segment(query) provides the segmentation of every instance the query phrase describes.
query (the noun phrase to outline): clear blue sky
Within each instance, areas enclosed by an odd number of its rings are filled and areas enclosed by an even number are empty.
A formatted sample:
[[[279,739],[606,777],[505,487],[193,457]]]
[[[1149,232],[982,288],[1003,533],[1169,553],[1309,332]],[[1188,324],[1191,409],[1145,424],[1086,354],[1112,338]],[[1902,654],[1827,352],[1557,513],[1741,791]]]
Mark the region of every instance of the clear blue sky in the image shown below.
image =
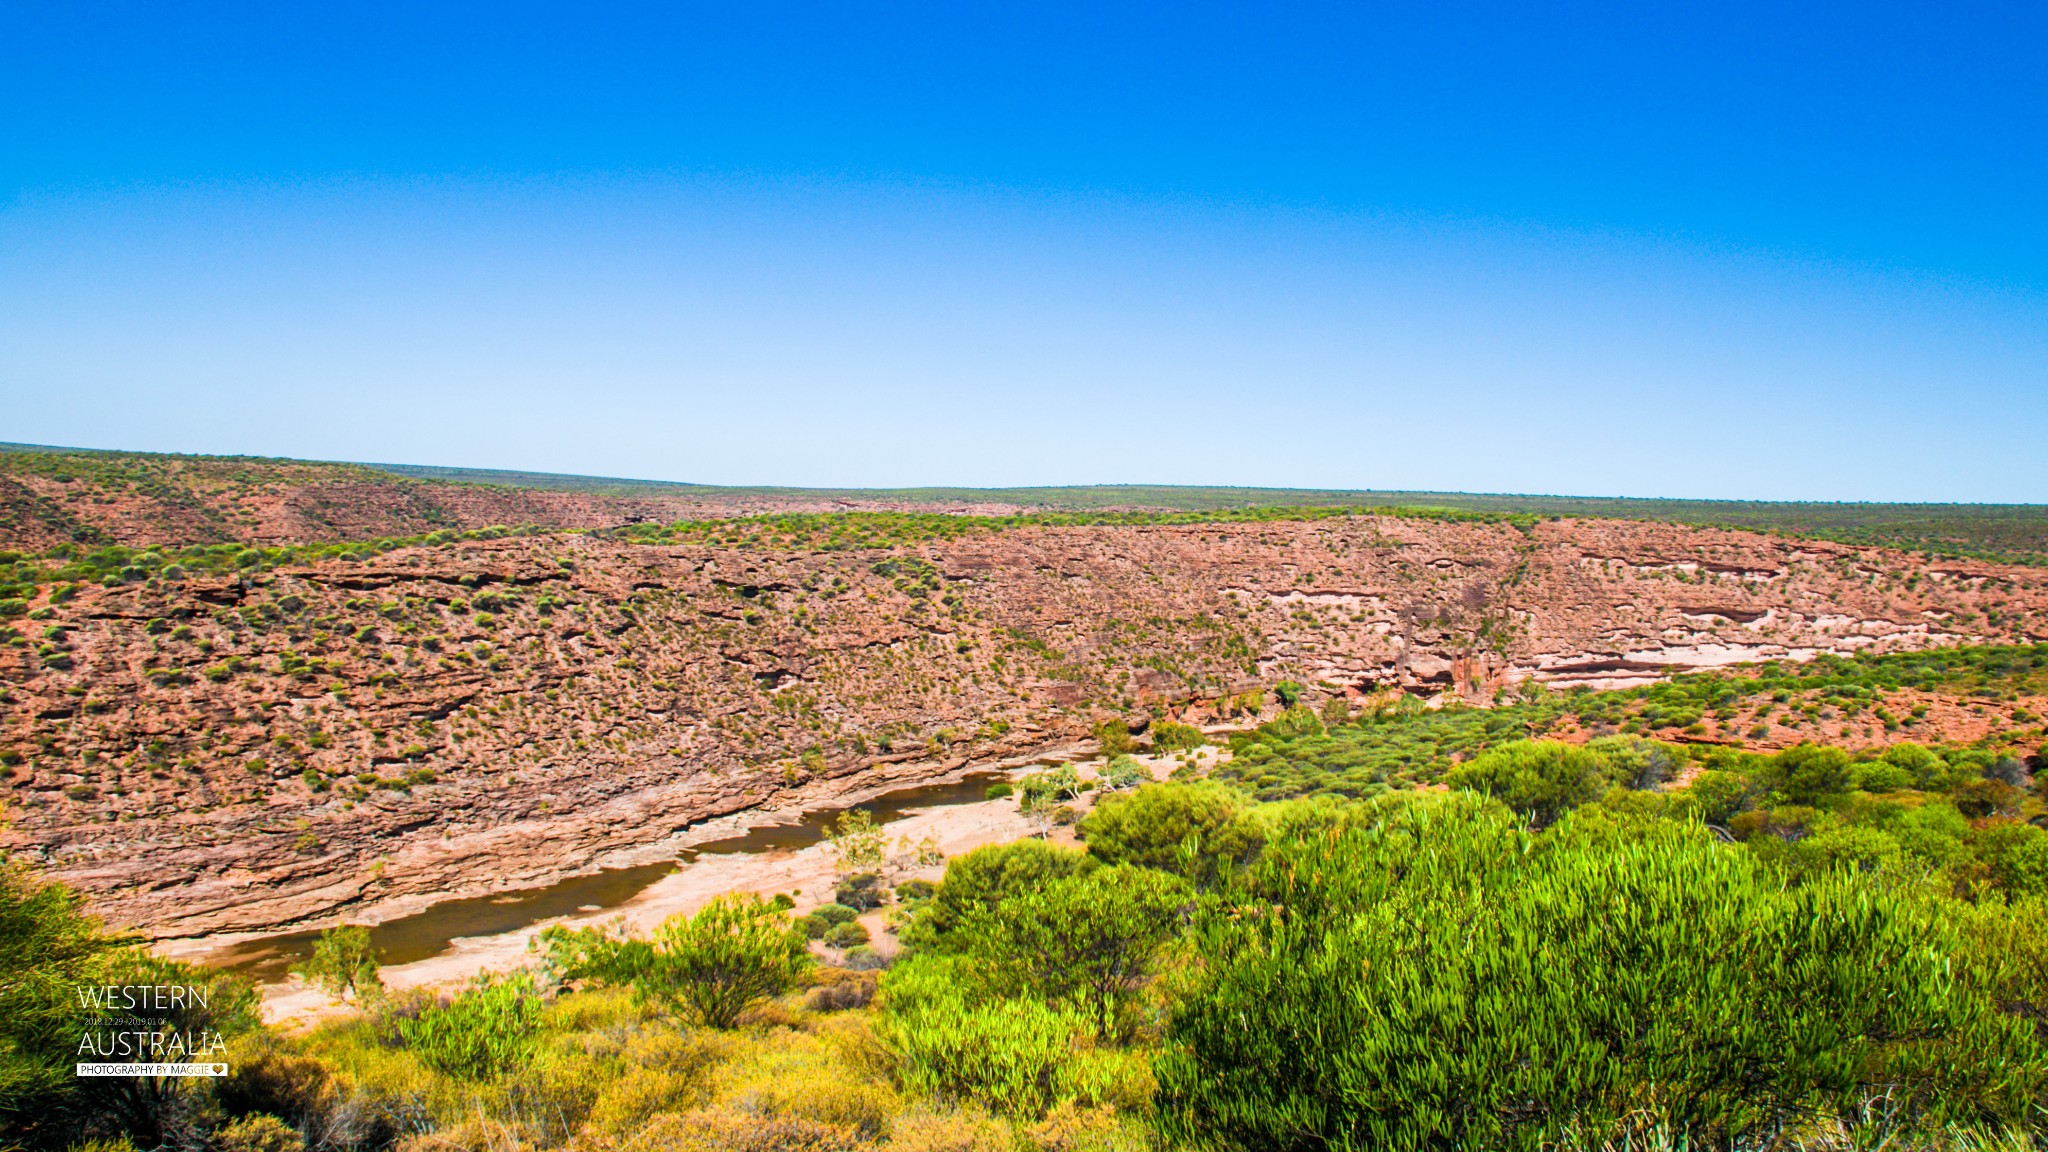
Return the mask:
[[[1122,481],[1751,497],[2048,501],[2048,9],[2038,5],[954,5],[102,4],[21,2],[0,6],[0,440],[524,468],[732,483],[985,485]]]

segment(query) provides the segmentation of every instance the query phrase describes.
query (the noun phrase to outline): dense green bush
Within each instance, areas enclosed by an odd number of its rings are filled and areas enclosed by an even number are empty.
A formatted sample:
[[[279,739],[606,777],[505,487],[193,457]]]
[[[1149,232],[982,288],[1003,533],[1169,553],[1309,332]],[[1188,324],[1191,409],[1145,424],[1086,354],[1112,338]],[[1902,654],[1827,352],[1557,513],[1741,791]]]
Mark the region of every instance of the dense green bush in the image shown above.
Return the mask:
[[[429,1067],[462,1080],[486,1080],[521,1066],[531,1057],[542,1006],[531,977],[523,973],[507,977],[481,976],[452,999],[395,1019],[396,1027],[408,1047]]]
[[[1017,885],[996,899],[967,901],[964,914],[926,950],[890,971],[881,983],[884,1011],[880,1032],[897,1057],[899,1078],[913,1091],[951,1101],[972,1101],[1013,1117],[1036,1117],[1061,1102],[1142,1108],[1151,1088],[1144,1054],[1117,1050],[1136,1025],[1134,1008],[1193,906],[1186,884],[1158,870],[1109,865]],[[994,870],[978,869],[961,875],[972,884]]]
[[[615,933],[603,927],[575,930],[554,925],[540,936],[551,970],[563,981],[583,979],[631,986],[643,996],[671,1008],[686,1008],[710,1028],[730,1029],[749,1006],[792,989],[814,968],[804,929],[791,923],[785,912],[750,894],[718,897],[693,916],[676,915],[663,923],[651,940]]]
[[[1081,1012],[1100,1039],[1118,1039],[1129,1029],[1125,1015],[1166,945],[1181,932],[1186,914],[1192,910],[1191,893],[1182,881],[1158,870],[1118,865],[1069,876],[1008,897],[995,906],[977,909],[960,924],[951,949],[974,959],[976,976],[994,996],[1033,998]]]
[[[796,921],[796,925],[808,939],[823,940],[834,928],[853,921],[859,914],[855,909],[836,903],[828,903],[818,907]]]
[[[1101,783],[1103,788],[1109,791],[1124,791],[1150,779],[1149,773],[1131,756],[1117,756],[1108,761],[1101,772]]]
[[[842,877],[835,886],[834,897],[836,904],[860,911],[867,911],[882,906],[888,893],[882,886],[879,875],[871,872],[864,872]]]
[[[343,998],[353,995],[359,1000],[375,998],[383,993],[378,958],[370,943],[369,928],[345,925],[322,931],[306,961],[291,970],[315,986]]]
[[[884,1011],[878,1031],[895,1059],[898,1078],[910,1092],[948,1102],[971,1102],[1015,1119],[1037,1117],[1062,1101],[1122,1102],[1124,1084],[1145,1078],[1141,1061],[1117,1052],[1095,1049],[1090,1043],[1091,1023],[1083,1012],[1034,999],[990,997],[983,993],[966,958],[924,955],[891,969],[882,980]]]
[[[870,935],[865,927],[856,922],[847,922],[831,926],[823,936],[824,943],[836,948],[845,949],[870,943]]]
[[[898,935],[907,948],[945,949],[954,931],[967,916],[978,910],[989,910],[1008,897],[1035,890],[1051,882],[1095,867],[1098,861],[1089,854],[1031,839],[1007,844],[979,848],[949,861],[943,882],[930,901]]]
[[[1612,767],[1606,757],[1591,749],[1552,741],[1518,741],[1497,747],[1452,770],[1446,780],[1452,787],[1468,789],[1496,799],[1529,817],[1539,828],[1556,820],[1562,813],[1603,795],[1612,781]]]
[[[1279,837],[1198,935],[1203,977],[1175,1008],[1160,1072],[1162,1121],[1173,1136],[1241,1148],[1537,1147],[1568,1139],[1591,1145],[1646,1122],[1698,1143],[1758,1142],[1815,1122],[1895,1137],[1955,1122],[1995,1127],[2027,1121],[2042,1091],[2046,1052],[2030,1023],[2002,1009],[1975,972],[1956,972],[1971,950],[1933,902],[1900,895],[1855,873],[1829,872],[1790,888],[1768,864],[1674,821],[1650,821],[1632,835],[1578,835],[1570,818],[1541,836],[1473,797],[1381,802],[1342,829]]]
[[[1128,863],[1170,871],[1207,887],[1249,861],[1260,849],[1262,832],[1246,813],[1247,804],[1240,794],[1215,784],[1147,784],[1128,796],[1105,796],[1079,827],[1091,856],[1108,864]]]
[[[855,920],[859,914],[858,910],[842,904],[834,903],[827,903],[814,908],[810,914],[822,921],[828,926],[834,926]]]
[[[1200,729],[1189,725],[1168,721],[1162,721],[1152,725],[1151,732],[1154,750],[1160,753],[1194,750],[1206,746],[1207,739]]]
[[[1101,754],[1105,756],[1113,756],[1130,753],[1135,745],[1128,724],[1121,720],[1106,720],[1095,726],[1094,732]]]

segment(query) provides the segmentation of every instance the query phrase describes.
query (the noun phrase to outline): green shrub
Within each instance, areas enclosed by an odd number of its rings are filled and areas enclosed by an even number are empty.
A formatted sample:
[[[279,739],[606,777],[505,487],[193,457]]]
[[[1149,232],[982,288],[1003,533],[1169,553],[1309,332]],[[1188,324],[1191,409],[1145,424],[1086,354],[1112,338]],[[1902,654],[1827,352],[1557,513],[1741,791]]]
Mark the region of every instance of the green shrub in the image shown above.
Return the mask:
[[[1912,773],[1894,764],[1882,760],[1857,766],[1855,785],[1866,791],[1879,794],[1899,791],[1911,787],[1914,782]]]
[[[879,876],[873,873],[860,873],[841,878],[835,887],[835,901],[839,905],[859,911],[867,911],[881,906],[886,901],[887,891],[881,885]]]
[[[1984,859],[1995,883],[2013,897],[2048,896],[2048,831],[2018,821],[1998,820],[1988,823],[1974,834],[1976,852]]]
[[[1820,798],[1847,792],[1852,782],[1853,764],[1848,754],[1839,748],[1802,743],[1773,757],[1762,781],[1786,804],[1810,804]]]
[[[1091,1022],[1082,1013],[1036,1000],[986,996],[968,961],[958,957],[923,956],[895,965],[881,981],[883,1011],[875,1030],[892,1055],[897,1078],[911,1094],[955,1105],[975,1105],[1017,1120],[1032,1120],[1065,1103],[1142,1113],[1150,1099],[1151,1082],[1146,1054],[1102,1047],[1093,1042]],[[1048,1144],[1046,1148],[1092,1148],[1098,1145]]]
[[[985,791],[984,796],[985,800],[995,800],[1011,796],[1015,790],[1008,781],[1001,781],[989,785]]]
[[[1636,736],[1621,735],[1596,738],[1586,744],[1587,751],[1599,756],[1606,762],[1606,776],[1614,782],[1633,789],[1644,790],[1651,789],[1677,777],[1689,761],[1684,748]]]
[[[1706,823],[1725,826],[1752,802],[1755,788],[1749,777],[1738,772],[1708,769],[1696,775],[1685,793],[1685,803],[1692,813]]]
[[[1151,731],[1155,751],[1165,753],[1198,749],[1207,745],[1207,738],[1199,729],[1189,725],[1168,721],[1162,721],[1153,725]]]
[[[1015,785],[1021,811],[1028,813],[1044,812],[1063,801],[1075,798],[1085,790],[1085,785],[1072,764],[1062,764],[1050,770],[1022,777]]]
[[[832,926],[823,937],[825,943],[835,948],[845,949],[870,943],[870,935],[865,927],[856,922],[847,922]]]
[[[687,1008],[712,1029],[730,1029],[749,1006],[796,986],[814,967],[803,928],[791,924],[785,913],[752,894],[720,896],[693,916],[676,915],[662,924],[651,941],[613,933],[602,927],[572,931],[557,925],[543,931],[541,938],[550,966],[562,980],[589,979],[633,986],[638,993],[670,1008]]]
[[[1261,832],[1245,813],[1246,804],[1239,794],[1214,783],[1146,784],[1127,796],[1106,796],[1082,822],[1079,830],[1092,855],[1107,864],[1131,864],[1173,872],[1204,886],[1211,886],[1255,857],[1263,840]]]
[[[959,928],[960,949],[975,960],[979,978],[995,996],[1034,998],[1080,1012],[1099,1039],[1117,1039],[1127,1032],[1126,1010],[1152,973],[1152,967],[1169,941],[1179,935],[1193,894],[1180,878],[1152,869],[1121,865],[1095,869],[1010,896],[991,908],[976,909]]]
[[[1169,1135],[1234,1147],[1539,1147],[1570,1139],[1596,1145],[1629,1125],[1661,1127],[1694,1144],[1752,1145],[1809,1120],[1939,1130],[1951,1120],[1997,1127],[2021,1123],[2044,1086],[2043,1043],[2021,1017],[2004,1015],[1968,972],[1956,979],[1964,942],[1933,906],[1849,872],[1827,872],[1789,889],[1767,864],[1685,825],[1656,821],[1634,837],[1575,837],[1570,819],[1540,838],[1476,798],[1456,796],[1380,804],[1352,829],[1275,839],[1241,889],[1196,935],[1204,977],[1175,1008],[1160,1069],[1160,1113]]]
[[[1094,731],[1101,755],[1110,756],[1128,753],[1134,748],[1134,742],[1128,725],[1125,721],[1112,719],[1102,722],[1095,726]]]
[[[257,1114],[226,1124],[214,1134],[212,1145],[216,1152],[304,1152],[305,1142],[300,1132],[273,1115]]]
[[[1451,787],[1468,789],[1496,799],[1529,817],[1538,828],[1550,824],[1565,812],[1605,793],[1610,781],[1610,766],[1605,757],[1588,749],[1553,741],[1518,741],[1496,747],[1453,769],[1446,778]]]
[[[344,925],[324,930],[316,940],[311,956],[291,970],[314,985],[342,999],[352,995],[361,1001],[380,997],[384,989],[378,973],[379,960],[370,942],[369,928],[360,926]]]
[[[855,920],[859,916],[859,911],[849,906],[836,903],[829,903],[818,906],[809,914],[819,919],[828,926],[834,926]]]
[[[427,1008],[416,1016],[397,1018],[396,1027],[406,1044],[430,1067],[452,1077],[470,1080],[489,1080],[523,1065],[531,1055],[541,1015],[541,1002],[530,976],[522,973],[507,977],[479,976],[469,987],[448,1002]]]
[[[1282,741],[1323,735],[1326,730],[1313,710],[1304,705],[1296,704],[1287,708],[1279,717],[1259,727],[1256,732],[1262,736]]]
[[[856,944],[845,949],[842,955],[842,962],[846,968],[855,971],[875,971],[887,967],[887,961],[880,952],[865,944]]]
[[[950,957],[921,957],[899,965],[886,974],[881,985],[887,1011],[879,1032],[897,1059],[900,1080],[913,1093],[949,1101],[975,1102],[1007,1116],[1037,1116],[1076,1093],[1073,1077],[1077,1041],[1089,1034],[1089,1022],[1078,1012],[1051,1007],[1040,1001],[974,998],[969,992],[973,982],[956,974],[961,961]]]
[[[1124,791],[1150,779],[1149,773],[1130,756],[1117,756],[1108,762],[1102,772],[1102,786],[1111,791]]]
[[[928,905],[899,934],[906,946],[944,950],[952,946],[952,934],[966,917],[977,909],[992,909],[1002,900],[1095,867],[1097,862],[1086,852],[1054,846],[1034,838],[1003,845],[984,846],[949,861],[944,879]]]

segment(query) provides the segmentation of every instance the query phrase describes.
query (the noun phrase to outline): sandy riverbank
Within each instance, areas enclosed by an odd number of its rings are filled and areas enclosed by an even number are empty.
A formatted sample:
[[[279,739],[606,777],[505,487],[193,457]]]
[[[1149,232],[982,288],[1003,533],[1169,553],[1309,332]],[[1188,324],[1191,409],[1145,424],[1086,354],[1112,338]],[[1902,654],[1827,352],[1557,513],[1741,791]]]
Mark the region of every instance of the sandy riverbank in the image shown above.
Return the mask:
[[[831,900],[836,877],[828,844],[820,843],[800,850],[759,854],[704,856],[657,881],[631,899],[615,907],[546,920],[509,933],[456,939],[446,953],[418,962],[384,967],[380,974],[389,990],[457,987],[483,972],[509,972],[532,962],[531,944],[544,928],[558,923],[580,928],[623,918],[630,929],[645,933],[672,915],[692,913],[717,896],[733,892],[793,895],[799,912]],[[931,836],[949,859],[989,844],[1005,843],[1038,834],[1039,826],[1021,814],[1014,797],[921,810],[884,825],[892,844],[902,837],[915,842]],[[354,1010],[295,978],[262,987],[264,1017],[272,1023],[302,1025]],[[862,917],[879,951],[893,952],[895,941],[884,933],[885,910]],[[1179,760],[1150,756],[1136,758],[1158,779],[1164,779]],[[939,879],[945,865],[891,874],[892,884],[914,878]],[[1057,843],[1074,843],[1071,828],[1052,828],[1050,838]],[[1075,765],[1084,778],[1092,776],[1099,761]],[[1093,804],[1093,792],[1072,803],[1083,813]],[[1204,759],[1212,764],[1219,752],[1211,748]]]

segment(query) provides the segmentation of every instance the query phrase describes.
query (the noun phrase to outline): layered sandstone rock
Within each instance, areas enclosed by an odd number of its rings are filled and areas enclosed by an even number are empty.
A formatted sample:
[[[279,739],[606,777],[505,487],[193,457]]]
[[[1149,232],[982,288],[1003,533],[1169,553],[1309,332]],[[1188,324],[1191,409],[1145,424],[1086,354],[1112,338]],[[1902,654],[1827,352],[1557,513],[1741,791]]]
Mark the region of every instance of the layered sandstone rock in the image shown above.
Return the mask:
[[[644,546],[573,534],[475,542],[270,572],[258,578],[87,587],[40,619],[11,621],[20,641],[0,649],[10,842],[83,889],[110,920],[166,937],[314,922],[432,893],[475,894],[660,855],[692,824],[765,804],[823,800],[1079,739],[1100,719],[1163,709],[1208,716],[1215,701],[1291,677],[1318,694],[1388,686],[1482,702],[1520,678],[1607,685],[1744,660],[2048,636],[2048,598],[2034,570],[1950,561],[1924,571],[1902,554],[1749,534],[1610,520],[1496,524],[1360,516],[1317,521],[1151,527],[1019,528],[891,551],[815,552]]]

